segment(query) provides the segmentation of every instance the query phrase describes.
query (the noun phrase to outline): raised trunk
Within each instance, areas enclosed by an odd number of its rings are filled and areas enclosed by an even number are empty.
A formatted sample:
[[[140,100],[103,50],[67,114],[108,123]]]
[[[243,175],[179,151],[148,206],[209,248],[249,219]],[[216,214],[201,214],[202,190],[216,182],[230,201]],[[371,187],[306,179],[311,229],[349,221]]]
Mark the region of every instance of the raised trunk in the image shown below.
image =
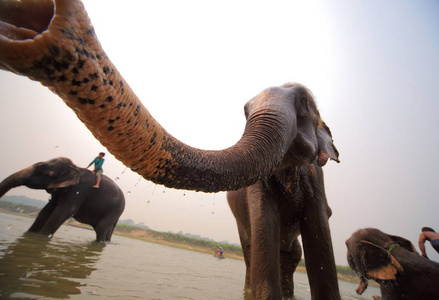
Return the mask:
[[[221,151],[204,151],[190,147],[177,140],[165,131],[142,104],[103,51],[81,2],[70,0],[55,0],[55,15],[49,23],[48,19],[35,16],[26,16],[39,25],[31,25],[26,32],[13,26],[22,26],[14,18],[6,19],[10,24],[0,23],[0,67],[40,82],[62,98],[101,143],[119,160],[146,179],[169,187],[214,192],[224,190],[233,190],[250,184],[269,175],[279,164],[288,146],[289,141],[285,139],[291,124],[283,124],[277,121],[282,111],[263,112],[262,116],[250,116],[243,137],[234,147]],[[18,1],[2,1],[0,8],[6,16],[9,4],[20,5]],[[48,30],[39,32],[37,28],[43,28],[48,24]],[[255,121],[259,118],[268,118],[263,122]],[[52,8],[46,8],[44,16]],[[294,120],[295,115],[286,117]],[[270,149],[279,149],[275,153]]]
[[[25,183],[26,178],[28,178],[31,171],[31,167],[24,169],[15,173],[11,175],[5,179],[0,183],[0,198],[5,194],[11,189],[18,186],[24,185]]]

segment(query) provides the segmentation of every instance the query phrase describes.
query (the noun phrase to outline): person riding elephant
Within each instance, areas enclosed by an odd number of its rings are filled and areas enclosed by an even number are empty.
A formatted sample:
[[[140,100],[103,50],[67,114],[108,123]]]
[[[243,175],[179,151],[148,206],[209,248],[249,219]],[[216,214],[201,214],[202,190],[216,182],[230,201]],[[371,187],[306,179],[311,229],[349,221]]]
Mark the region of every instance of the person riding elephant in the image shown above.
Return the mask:
[[[19,2],[7,0],[0,3],[0,50],[0,68],[38,81],[61,97],[100,142],[119,160],[146,179],[166,187],[207,192],[230,191],[252,186],[251,191],[266,197],[268,201],[259,201],[270,208],[275,206],[273,202],[281,200],[274,195],[284,190],[293,193],[292,179],[300,171],[318,172],[312,176],[302,176],[304,180],[322,182],[321,168],[330,159],[338,161],[338,153],[333,145],[329,129],[324,125],[310,91],[301,84],[289,84],[267,88],[245,104],[246,124],[242,137],[235,145],[220,151],[203,150],[186,145],[171,135],[154,119],[123,78],[102,48],[81,1],[75,0],[69,1],[55,0],[53,6],[51,1],[45,0],[37,2],[23,1]],[[310,266],[313,281],[311,292],[315,299],[340,299],[337,280],[333,275],[335,267],[328,227],[325,223],[330,214],[320,189],[316,206],[312,205],[312,191],[302,191],[307,194],[304,215],[318,221],[318,226],[301,226],[301,235],[311,236],[313,232],[325,241],[325,248],[319,256],[310,255],[324,263],[325,269],[316,270],[317,263]],[[282,176],[276,181],[285,185],[268,193],[264,185],[272,181],[273,176]],[[277,284],[271,284],[270,291],[275,295],[280,294]],[[260,208],[259,215],[268,216],[272,211]],[[276,264],[278,260],[263,260],[263,264]],[[318,134],[324,127],[328,130],[328,134]],[[311,247],[304,245],[305,255]],[[320,244],[306,240],[311,246]],[[255,289],[258,294],[263,289]]]
[[[96,240],[102,242],[110,242],[115,227],[125,207],[125,199],[123,193],[113,180],[102,174],[103,185],[98,189],[93,188],[95,176],[91,171],[78,167],[68,158],[59,157],[45,162],[40,162],[13,174],[9,176],[0,183],[0,197],[15,187],[24,185],[32,189],[44,189],[51,194],[51,199],[41,211],[28,231],[48,235],[53,235],[64,222],[71,217],[82,223],[91,225],[96,233]]]

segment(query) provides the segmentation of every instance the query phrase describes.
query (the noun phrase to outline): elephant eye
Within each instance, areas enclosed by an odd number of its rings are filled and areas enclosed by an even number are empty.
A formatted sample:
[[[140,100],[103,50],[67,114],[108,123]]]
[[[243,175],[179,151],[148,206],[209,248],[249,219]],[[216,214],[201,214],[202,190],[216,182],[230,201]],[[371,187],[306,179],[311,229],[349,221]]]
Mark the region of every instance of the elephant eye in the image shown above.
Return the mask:
[[[55,172],[52,170],[46,170],[45,172],[44,170],[44,175],[51,177],[54,177],[55,176]]]

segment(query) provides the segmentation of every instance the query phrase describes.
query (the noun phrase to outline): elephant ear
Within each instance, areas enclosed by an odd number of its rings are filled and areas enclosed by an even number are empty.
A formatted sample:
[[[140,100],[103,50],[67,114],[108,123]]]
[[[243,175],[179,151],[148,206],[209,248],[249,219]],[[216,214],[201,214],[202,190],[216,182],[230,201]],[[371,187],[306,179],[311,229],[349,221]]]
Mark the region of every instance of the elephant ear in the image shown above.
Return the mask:
[[[397,244],[407,250],[414,253],[419,254],[414,245],[408,240],[400,236],[388,235],[393,241],[396,245]]]
[[[49,184],[47,188],[49,189],[60,188],[64,188],[70,186],[76,185],[79,183],[80,177],[80,173],[78,168],[72,165],[68,165],[68,167],[64,169],[58,174],[54,172],[53,174],[54,180]]]
[[[364,240],[360,241],[361,253],[361,260],[367,275],[369,278],[377,280],[395,280],[397,272],[403,273],[404,271],[402,267],[398,261],[392,256],[390,252],[382,247],[368,241]]]
[[[321,120],[320,121],[317,130],[318,148],[319,146],[318,152],[318,156],[317,161],[319,166],[324,166],[330,158],[331,159],[339,163],[339,153],[334,144],[333,143],[332,135],[327,125]]]

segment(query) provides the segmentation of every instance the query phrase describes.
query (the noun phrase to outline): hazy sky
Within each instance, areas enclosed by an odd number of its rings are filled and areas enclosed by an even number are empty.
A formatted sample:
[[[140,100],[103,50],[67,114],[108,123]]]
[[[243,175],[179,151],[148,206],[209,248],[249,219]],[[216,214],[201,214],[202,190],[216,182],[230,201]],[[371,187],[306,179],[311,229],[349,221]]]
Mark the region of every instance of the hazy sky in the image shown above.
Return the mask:
[[[439,2],[433,1],[265,1],[123,1],[88,0],[84,2],[104,49],[150,112],[169,132],[189,145],[204,149],[222,149],[233,145],[242,135],[245,122],[243,107],[248,100],[267,87],[290,82],[299,82],[309,87],[315,95],[322,117],[330,128],[340,155],[341,163],[330,162],[324,167],[327,197],[333,212],[330,222],[337,264],[346,265],[344,241],[358,228],[375,227],[388,233],[408,238],[416,245],[421,226],[429,226],[439,230],[439,176],[436,170],[439,162],[439,140],[437,114],[439,110]],[[0,179],[31,164],[60,156],[70,157],[77,165],[85,167],[103,148],[63,102],[40,84],[0,70],[0,122],[1,158]],[[209,194],[167,189],[142,179],[108,154],[104,167],[104,173],[117,181],[126,194],[127,205],[122,218],[144,223],[154,230],[190,232],[215,239],[239,243],[236,225],[223,193]],[[44,200],[48,200],[48,193],[17,187],[7,195],[25,195]],[[438,260],[429,244],[426,249],[433,259]]]

